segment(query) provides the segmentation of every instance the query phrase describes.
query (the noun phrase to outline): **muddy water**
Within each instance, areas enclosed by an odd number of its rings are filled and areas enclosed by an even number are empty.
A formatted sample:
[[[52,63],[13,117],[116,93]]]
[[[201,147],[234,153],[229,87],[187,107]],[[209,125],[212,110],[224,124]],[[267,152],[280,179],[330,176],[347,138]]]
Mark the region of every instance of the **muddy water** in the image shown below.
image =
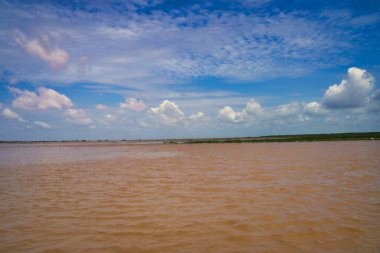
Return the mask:
[[[358,141],[353,142],[274,143],[244,144],[158,145],[138,145],[102,144],[80,145],[65,144],[29,145],[0,145],[0,252],[380,252],[380,141]]]

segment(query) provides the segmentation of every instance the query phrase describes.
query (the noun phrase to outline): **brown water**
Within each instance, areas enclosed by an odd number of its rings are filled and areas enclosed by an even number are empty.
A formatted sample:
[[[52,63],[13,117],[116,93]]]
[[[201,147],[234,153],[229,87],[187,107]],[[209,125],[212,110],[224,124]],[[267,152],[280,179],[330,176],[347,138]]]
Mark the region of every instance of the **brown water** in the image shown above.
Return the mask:
[[[0,252],[380,252],[380,141],[357,141],[353,142],[274,143],[246,144],[150,145],[92,144],[88,145],[60,144],[0,145]]]

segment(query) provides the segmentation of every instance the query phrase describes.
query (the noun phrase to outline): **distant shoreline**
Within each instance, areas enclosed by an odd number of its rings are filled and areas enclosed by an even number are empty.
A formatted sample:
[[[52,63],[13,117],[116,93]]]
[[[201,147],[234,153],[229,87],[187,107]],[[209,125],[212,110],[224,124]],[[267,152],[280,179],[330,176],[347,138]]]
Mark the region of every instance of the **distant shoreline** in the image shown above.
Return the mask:
[[[343,133],[321,134],[311,134],[289,135],[275,135],[252,137],[243,137],[221,138],[201,138],[173,139],[139,140],[73,140],[51,141],[0,141],[0,143],[15,144],[42,143],[102,143],[135,144],[190,144],[213,143],[254,143],[277,142],[300,142],[323,141],[342,141],[365,140],[380,140],[380,132],[355,132],[351,133]]]

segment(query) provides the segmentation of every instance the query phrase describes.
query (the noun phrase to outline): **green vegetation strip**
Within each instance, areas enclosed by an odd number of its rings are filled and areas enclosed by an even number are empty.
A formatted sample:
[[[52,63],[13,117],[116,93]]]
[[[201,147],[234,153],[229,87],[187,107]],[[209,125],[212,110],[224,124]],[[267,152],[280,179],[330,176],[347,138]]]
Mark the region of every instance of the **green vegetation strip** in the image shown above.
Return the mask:
[[[204,139],[191,139],[179,141],[172,141],[169,143],[185,143],[189,144],[202,143],[238,143],[259,142],[257,143],[266,142],[289,142],[322,141],[335,141],[358,140],[380,140],[380,132],[368,132],[364,133],[346,133],[324,134],[316,134],[294,135],[278,135],[268,136],[254,137],[232,138],[226,138]]]

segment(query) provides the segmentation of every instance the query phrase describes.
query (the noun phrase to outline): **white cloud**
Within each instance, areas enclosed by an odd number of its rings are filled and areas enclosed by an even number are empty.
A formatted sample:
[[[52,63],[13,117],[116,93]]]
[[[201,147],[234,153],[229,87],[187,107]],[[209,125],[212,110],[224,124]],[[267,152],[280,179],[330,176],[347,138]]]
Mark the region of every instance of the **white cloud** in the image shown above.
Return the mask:
[[[167,100],[164,100],[159,106],[155,108],[151,108],[149,111],[155,115],[157,115],[164,124],[173,124],[178,122],[184,119],[184,114],[175,103]]]
[[[264,112],[264,110],[258,102],[253,99],[250,99],[246,104],[245,108],[240,112],[238,112],[234,111],[231,107],[227,106],[220,110],[219,113],[218,117],[223,120],[236,123],[241,123],[239,122],[245,123],[251,121],[253,121],[259,117],[263,116]]]
[[[115,118],[110,114],[106,114],[105,117],[107,120],[112,120]]]
[[[19,31],[17,31],[17,35],[15,36],[15,40],[22,48],[31,55],[35,56],[48,63],[52,68],[57,70],[62,68],[66,66],[68,62],[69,58],[69,54],[64,50],[55,45],[52,44],[48,35],[43,36],[42,38],[34,39],[27,39],[25,35]]]
[[[277,106],[272,112],[273,114],[273,116],[279,116],[284,117],[291,116],[296,114],[300,111],[301,107],[300,103],[294,102],[290,103]]]
[[[229,106],[225,106],[224,108],[219,111],[218,118],[221,120],[232,123],[239,123],[248,125],[277,124],[285,124],[300,123],[307,122],[311,120],[310,115],[303,114],[303,108],[302,104],[298,102],[294,102],[286,104],[279,105],[274,107],[262,107],[258,102],[251,98],[246,104],[245,108],[240,111],[236,111]],[[312,107],[318,105],[312,102],[306,106],[306,110],[304,109],[305,112],[311,110],[311,108],[315,110],[316,108]]]
[[[9,88],[9,89],[11,93],[19,95],[12,103],[13,107],[22,109],[27,110],[32,110],[38,107],[38,104],[39,98],[36,93],[26,90],[22,90],[10,87]]]
[[[50,129],[51,127],[52,126],[44,122],[38,121],[34,121],[34,124],[41,128],[46,129]]]
[[[367,108],[369,112],[373,112],[377,113],[380,112],[380,89],[375,90],[371,96],[370,101]]]
[[[37,93],[30,91],[26,90],[22,90],[12,87],[8,87],[9,91],[17,96],[15,100],[11,103],[13,107],[29,111],[43,110],[51,109],[55,109],[62,110],[67,109],[64,114],[65,118],[69,121],[75,124],[82,125],[90,125],[94,122],[88,117],[83,109],[78,109],[74,108],[73,109],[74,105],[70,99],[64,95],[52,89],[41,87],[37,89]],[[35,121],[34,124],[42,128],[50,128],[51,126],[45,122]],[[110,121],[109,117],[107,120]]]
[[[70,107],[74,106],[73,105],[70,99],[64,95],[59,93],[52,89],[49,89],[42,87],[38,89],[40,99],[38,107],[43,110],[51,108],[58,109],[62,109]]]
[[[202,121],[207,119],[207,118],[203,112],[196,112],[198,113],[189,116],[189,119],[193,121]]]
[[[62,94],[52,89],[41,87],[37,89],[38,95],[34,92],[26,90],[22,90],[15,88],[9,87],[10,91],[18,96],[12,103],[13,108],[17,108],[30,111],[35,110],[58,109],[62,109],[69,108],[73,106],[73,104],[69,98]]]
[[[224,107],[224,108],[219,111],[219,115],[218,115],[220,119],[227,121],[234,122],[236,121],[237,113],[231,107],[227,106]]]
[[[376,101],[380,101],[380,89],[378,89],[373,93],[372,98],[372,100]]]
[[[94,122],[89,118],[87,117],[85,111],[82,109],[78,109],[70,108],[72,109],[68,109],[64,114],[67,120],[75,124],[80,125],[90,125]]]
[[[126,98],[126,102],[124,103],[119,103],[119,108],[123,110],[126,109],[128,109],[139,112],[144,111],[149,107],[141,100],[137,100],[136,98]]]
[[[366,70],[354,67],[348,68],[348,74],[346,78],[342,80],[340,84],[334,84],[328,88],[324,95],[323,101],[323,105],[327,108],[333,109],[346,108],[354,108],[364,106],[369,100],[369,94],[374,87],[374,77],[369,73]]]
[[[105,125],[109,125],[117,120],[117,116],[116,118],[115,116],[111,114],[107,114],[105,115],[104,116],[104,117],[99,119],[98,121],[102,124]]]
[[[101,111],[105,111],[108,107],[102,104],[98,104],[94,107],[98,110]]]
[[[262,107],[261,106],[258,102],[253,99],[250,99],[247,103],[245,109],[244,107],[243,113],[244,113],[248,115],[252,115],[253,114],[257,115],[262,113],[263,111]]]
[[[138,121],[139,126],[140,126],[144,128],[150,127],[148,126],[150,125],[146,122],[140,119]]]
[[[1,115],[6,118],[11,119],[20,119],[18,120],[23,119],[20,116],[20,115],[13,111],[8,108],[6,108],[2,111]]]
[[[305,105],[304,108],[303,107],[305,113],[312,114],[318,114],[324,112],[324,111],[321,106],[320,103],[314,101],[312,102],[311,102]]]

